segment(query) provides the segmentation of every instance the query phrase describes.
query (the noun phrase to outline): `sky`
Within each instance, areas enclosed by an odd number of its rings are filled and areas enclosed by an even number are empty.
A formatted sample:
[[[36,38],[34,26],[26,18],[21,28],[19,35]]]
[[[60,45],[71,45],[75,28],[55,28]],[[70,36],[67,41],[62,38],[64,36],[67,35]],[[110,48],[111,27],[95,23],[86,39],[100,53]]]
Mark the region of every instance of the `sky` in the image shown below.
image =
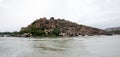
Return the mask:
[[[81,24],[98,28],[103,29],[112,27],[116,27],[120,26],[120,0],[0,0],[0,32],[10,31],[10,32],[14,31],[18,31],[22,28],[20,27],[25,27],[33,22],[35,20],[44,17],[50,18],[51,17],[59,18],[67,20]]]

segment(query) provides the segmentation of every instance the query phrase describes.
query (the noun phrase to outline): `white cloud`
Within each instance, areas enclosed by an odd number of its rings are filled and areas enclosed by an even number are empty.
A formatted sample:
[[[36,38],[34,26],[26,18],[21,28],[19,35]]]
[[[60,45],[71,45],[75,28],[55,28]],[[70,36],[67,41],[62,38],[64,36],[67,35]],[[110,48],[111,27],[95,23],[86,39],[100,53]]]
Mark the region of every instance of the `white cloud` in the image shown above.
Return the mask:
[[[102,28],[112,27],[116,26],[120,26],[119,24],[120,22],[119,23],[120,16],[119,18],[120,12],[120,1],[118,0],[0,0],[0,31],[14,31],[19,30],[22,26],[26,26],[32,22],[36,19],[40,18],[41,17],[48,17],[48,18],[52,16],[58,18],[64,18],[71,21],[76,22],[80,24],[83,24],[95,27]]]

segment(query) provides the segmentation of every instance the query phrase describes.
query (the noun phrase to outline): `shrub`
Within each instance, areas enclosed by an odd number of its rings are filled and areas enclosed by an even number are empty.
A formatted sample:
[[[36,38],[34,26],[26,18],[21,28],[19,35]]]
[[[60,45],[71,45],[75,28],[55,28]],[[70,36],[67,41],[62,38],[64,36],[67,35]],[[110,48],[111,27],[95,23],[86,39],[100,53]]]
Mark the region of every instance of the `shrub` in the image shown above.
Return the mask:
[[[55,28],[52,32],[53,35],[58,36],[59,36],[60,32],[61,31],[57,28]]]

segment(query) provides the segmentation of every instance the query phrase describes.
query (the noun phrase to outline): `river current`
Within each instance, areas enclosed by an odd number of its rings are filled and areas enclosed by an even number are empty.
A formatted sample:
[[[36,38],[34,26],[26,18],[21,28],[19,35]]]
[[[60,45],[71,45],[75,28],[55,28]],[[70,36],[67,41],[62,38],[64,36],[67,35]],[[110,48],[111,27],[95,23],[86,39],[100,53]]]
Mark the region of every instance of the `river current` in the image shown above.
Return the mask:
[[[0,37],[0,57],[120,57],[120,36],[116,35],[117,36],[93,36],[75,37],[65,38],[67,37],[57,38],[32,38],[16,37]]]

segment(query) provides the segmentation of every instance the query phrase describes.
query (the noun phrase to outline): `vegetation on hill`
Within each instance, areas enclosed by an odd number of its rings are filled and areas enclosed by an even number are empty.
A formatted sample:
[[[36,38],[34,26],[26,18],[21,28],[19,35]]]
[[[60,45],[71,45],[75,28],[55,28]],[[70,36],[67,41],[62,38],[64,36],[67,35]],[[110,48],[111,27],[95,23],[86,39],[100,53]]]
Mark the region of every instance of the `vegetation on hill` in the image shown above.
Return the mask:
[[[108,31],[114,34],[120,34],[120,30],[115,30],[111,31]]]
[[[113,34],[120,34],[120,27],[111,27],[113,28],[108,28],[104,30],[107,31]]]

